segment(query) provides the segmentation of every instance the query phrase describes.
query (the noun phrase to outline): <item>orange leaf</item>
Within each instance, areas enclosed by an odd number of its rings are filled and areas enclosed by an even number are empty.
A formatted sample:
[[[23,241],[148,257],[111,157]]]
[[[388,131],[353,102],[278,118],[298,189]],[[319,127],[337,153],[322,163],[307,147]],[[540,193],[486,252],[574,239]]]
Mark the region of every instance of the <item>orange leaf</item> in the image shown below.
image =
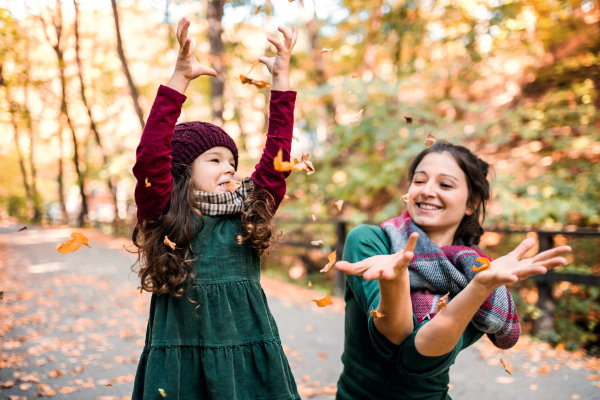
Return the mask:
[[[317,240],[319,241],[311,241],[311,245],[317,246],[321,244],[323,244],[325,243],[321,240]]]
[[[161,395],[163,396],[161,397],[165,397],[167,396],[164,390],[160,388],[158,390]]]
[[[479,266],[481,267],[476,267],[475,264],[472,268],[472,271],[477,272],[483,271],[484,270],[490,267],[491,263],[490,263],[489,259],[488,259],[484,257],[479,257],[481,258],[476,258],[476,261],[483,265]]]
[[[506,361],[502,359],[500,361],[501,363],[504,367],[506,371],[509,375],[512,375],[510,371],[510,364]]]
[[[64,386],[66,387],[62,387],[59,391],[59,393],[63,394],[67,394],[72,393],[76,390],[72,387]]]
[[[321,273],[325,273],[335,264],[337,256],[336,253],[336,251],[335,251],[328,256],[329,261],[320,271]]]
[[[385,315],[381,313],[374,309],[371,309],[370,312],[371,316],[375,319],[381,318],[386,316]]]
[[[170,240],[169,239],[166,235],[163,243],[168,246],[173,250],[177,249],[176,248],[176,244]]]
[[[284,195],[283,201],[289,201],[290,199],[291,198],[287,195]]]
[[[292,170],[293,169],[295,164],[291,162],[287,161],[283,161],[282,156],[282,149],[280,148],[273,162],[274,169],[279,172],[283,172]]]
[[[431,133],[433,132],[429,132],[425,142],[425,144],[428,148],[434,144],[436,143],[436,137]]]
[[[332,203],[337,210],[341,212],[342,210],[343,205],[344,201],[343,200],[339,200],[337,201]]]
[[[146,187],[150,187],[151,185],[151,184],[148,180],[148,178],[146,178],[145,181],[145,185]]]
[[[414,204],[415,203],[413,199],[410,198],[408,194],[401,196],[401,200],[406,203],[409,203],[410,202]]]
[[[411,125],[413,120],[411,117],[404,116],[404,118],[405,118],[408,125]]]
[[[353,73],[352,78],[356,78],[360,75],[357,74],[354,74]]]
[[[246,75],[248,76],[257,65],[259,61],[260,60],[256,59],[253,64],[252,66]],[[260,5],[258,9],[260,10],[260,7],[263,7],[261,6]]]
[[[238,188],[242,186],[242,184],[240,181],[232,180],[226,185],[226,190],[232,193],[234,193]]]
[[[308,287],[312,287],[312,282],[310,281],[308,281]]]
[[[446,307],[448,301],[449,293],[446,294],[446,295],[441,298],[438,302],[436,310],[436,314],[441,311]]]
[[[357,123],[361,121],[363,112],[363,109],[362,109],[352,118],[351,123]]]
[[[240,79],[243,85],[244,84],[249,84],[253,85],[258,88],[261,89],[265,87],[269,87],[272,85],[271,84],[265,81],[256,81],[243,75],[240,75]]]
[[[73,252],[79,249],[84,246],[90,247],[88,243],[88,238],[82,234],[77,232],[74,232],[70,235],[72,239],[70,239],[58,246],[56,249],[58,251],[62,254],[65,254],[69,252]]]
[[[106,386],[113,386],[112,383],[108,383],[106,384],[104,385]]]
[[[24,226],[17,231],[18,232],[20,232],[24,230],[28,229],[27,226]]]
[[[333,51],[333,48],[323,48],[321,51],[321,53],[324,53]]]
[[[262,7],[262,5],[259,5],[255,12],[255,14],[259,14],[258,13]]]
[[[325,297],[317,299],[311,300],[313,301],[320,307],[324,307],[328,305],[332,305],[333,303],[333,302],[329,296],[325,296]]]
[[[317,219],[315,215],[313,214],[312,213],[312,218],[313,222],[316,222],[316,218]]]
[[[0,300],[2,300],[4,296],[4,292],[2,291],[0,291]]]

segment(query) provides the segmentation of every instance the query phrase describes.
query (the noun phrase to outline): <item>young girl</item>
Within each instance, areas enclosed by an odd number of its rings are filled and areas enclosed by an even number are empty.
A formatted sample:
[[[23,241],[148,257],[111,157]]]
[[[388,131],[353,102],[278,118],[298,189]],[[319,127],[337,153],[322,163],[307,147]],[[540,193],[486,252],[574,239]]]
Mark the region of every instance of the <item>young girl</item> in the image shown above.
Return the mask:
[[[535,243],[534,239],[526,239],[511,253],[494,261],[485,269],[488,259],[476,246],[483,232],[481,225],[490,193],[487,179],[488,165],[463,147],[441,142],[420,153],[409,166],[410,179],[408,212],[383,223],[380,227],[361,225],[352,230],[348,236],[342,261],[335,266],[347,274],[346,287],[345,346],[342,358],[344,369],[338,383],[337,399],[448,399],[449,368],[460,351],[479,340],[485,331],[496,346],[504,349],[513,346],[519,338],[520,328],[514,304],[505,286],[567,263],[560,255],[571,250],[567,245],[543,252],[532,258],[520,260]],[[442,311],[437,311],[438,301],[448,293],[450,300]]]
[[[143,290],[153,292],[144,350],[141,356],[134,384],[132,399],[158,399],[165,395],[170,399],[299,399],[294,379],[281,345],[278,331],[260,283],[260,257],[274,238],[271,220],[286,192],[285,178],[290,174],[274,171],[273,159],[279,149],[283,149],[283,159],[289,161],[293,126],[293,115],[296,93],[289,90],[288,71],[291,51],[296,41],[297,31],[295,26],[292,33],[280,28],[285,40],[267,39],[278,49],[275,58],[260,57],[273,76],[267,139],[263,156],[251,178],[243,179],[237,189],[227,186],[240,178],[237,173],[238,151],[234,141],[219,127],[205,122],[188,122],[175,126],[186,98],[183,94],[191,80],[203,75],[217,76],[215,71],[198,64],[188,32],[189,21],[181,19],[177,31],[180,49],[174,73],[166,86],[160,87],[137,151],[137,159],[133,170],[138,182],[135,192],[139,223],[132,238],[138,247],[139,274]]]

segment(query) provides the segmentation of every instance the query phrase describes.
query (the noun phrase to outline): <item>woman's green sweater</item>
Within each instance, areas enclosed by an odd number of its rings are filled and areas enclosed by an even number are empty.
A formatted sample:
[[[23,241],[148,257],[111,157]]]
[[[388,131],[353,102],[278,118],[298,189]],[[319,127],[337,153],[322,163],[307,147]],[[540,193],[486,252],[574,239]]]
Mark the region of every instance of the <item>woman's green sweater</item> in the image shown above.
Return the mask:
[[[342,400],[374,399],[451,400],[448,394],[449,370],[459,352],[479,340],[484,334],[469,324],[455,348],[448,354],[437,357],[427,357],[420,354],[415,347],[415,338],[418,331],[428,320],[422,321],[418,326],[416,318],[413,314],[414,332],[400,345],[395,345],[377,330],[369,311],[378,307],[380,296],[378,281],[365,281],[361,277],[348,275],[346,281],[345,343],[342,358],[344,368],[338,383],[337,399]],[[353,262],[357,262],[376,255],[390,254],[391,248],[389,241],[384,232],[377,226],[360,225],[352,230],[348,236],[342,260]]]

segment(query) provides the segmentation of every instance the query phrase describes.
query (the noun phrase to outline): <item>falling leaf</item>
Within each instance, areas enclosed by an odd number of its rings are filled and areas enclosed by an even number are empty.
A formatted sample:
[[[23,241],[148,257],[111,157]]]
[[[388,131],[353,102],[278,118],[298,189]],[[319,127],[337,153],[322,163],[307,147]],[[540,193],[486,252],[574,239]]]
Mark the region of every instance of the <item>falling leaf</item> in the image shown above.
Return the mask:
[[[161,397],[166,397],[166,394],[164,390],[160,388],[158,389],[159,393],[163,396]]]
[[[259,14],[258,13],[262,7],[262,5],[259,5],[255,12],[255,14]]]
[[[146,178],[145,181],[145,185],[146,187],[150,187],[151,185],[151,184],[148,180],[148,178]]]
[[[352,78],[356,78],[360,75],[357,74],[354,74],[353,73]]]
[[[226,190],[232,193],[234,193],[238,188],[242,186],[242,184],[240,181],[232,180],[226,185]]]
[[[363,112],[363,109],[362,109],[352,118],[351,123],[356,123],[361,121]]]
[[[411,125],[413,120],[411,117],[404,116],[404,118],[405,118],[408,125]]]
[[[328,255],[329,262],[320,270],[321,273],[325,273],[335,264],[337,256],[336,253],[337,250]]]
[[[321,240],[317,240],[319,241],[311,241],[311,245],[317,246],[321,244],[323,244],[325,243]]]
[[[24,230],[28,229],[27,226],[24,226],[17,231],[18,232],[20,232]]]
[[[313,222],[316,222],[316,218],[317,219],[315,215],[313,214],[312,213],[312,218]]]
[[[441,312],[446,306],[448,301],[449,293],[448,293],[440,299],[437,304],[437,307],[435,313]]]
[[[425,144],[428,148],[434,144],[436,143],[436,137],[431,133],[433,132],[429,132],[426,139]]]
[[[243,84],[249,84],[253,85],[257,88],[260,89],[271,86],[271,84],[265,81],[262,81],[254,80],[243,75],[240,75],[240,79]]]
[[[506,371],[509,375],[512,375],[510,371],[510,364],[506,361],[502,359],[500,359],[501,364],[503,365]]]
[[[0,291],[0,300],[2,300],[4,296],[4,292],[2,291]]]
[[[106,386],[113,386],[112,383],[108,383],[106,384],[104,385]]]
[[[85,245],[86,246],[90,247],[88,243],[88,238],[82,234],[77,232],[74,232],[70,235],[72,239],[70,239],[58,246],[56,249],[58,251],[62,254],[65,254],[69,252],[73,252],[79,249]]]
[[[323,48],[321,51],[321,53],[324,53],[333,51],[333,48]]]
[[[310,281],[308,281],[308,287],[312,287],[312,282]]]
[[[290,199],[291,198],[287,195],[284,195],[283,201],[289,201]]]
[[[375,319],[381,318],[386,316],[385,315],[381,313],[374,309],[371,309],[370,312],[371,316]]]
[[[324,307],[328,305],[332,305],[333,303],[333,302],[329,296],[325,296],[325,297],[317,299],[311,300],[313,301],[320,307]]]
[[[177,249],[176,248],[176,244],[170,240],[169,239],[166,235],[163,243],[168,246],[173,250]]]
[[[401,200],[406,203],[409,203],[410,202],[414,204],[415,203],[413,199],[410,198],[408,194],[401,196]]]
[[[348,94],[351,94],[353,92],[349,91]]]
[[[283,172],[292,170],[297,172],[304,171],[309,175],[315,172],[314,168],[311,162],[306,159],[309,156],[303,154],[303,161],[294,160],[294,162],[283,161],[282,149],[280,148],[276,156],[273,161],[273,166],[276,171]]]
[[[332,203],[337,210],[341,212],[342,211],[343,203],[344,205],[344,200],[339,200],[337,201]]]
[[[295,136],[293,134],[292,139],[297,141],[299,144],[299,139]]]
[[[484,270],[490,267],[490,260],[484,257],[479,257],[481,258],[476,258],[476,261],[483,265],[479,267],[476,267],[475,264],[472,268],[472,271],[477,272],[483,271]]]

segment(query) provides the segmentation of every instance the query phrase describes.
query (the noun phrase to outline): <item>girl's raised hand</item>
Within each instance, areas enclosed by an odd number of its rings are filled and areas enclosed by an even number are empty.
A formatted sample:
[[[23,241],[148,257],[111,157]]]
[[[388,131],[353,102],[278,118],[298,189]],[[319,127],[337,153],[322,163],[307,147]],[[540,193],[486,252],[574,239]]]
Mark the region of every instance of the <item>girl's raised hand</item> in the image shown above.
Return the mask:
[[[533,247],[536,243],[535,239],[529,238],[523,241],[510,253],[491,262],[491,264],[488,268],[477,273],[473,282],[483,286],[486,290],[490,292],[503,285],[509,285],[518,281],[523,280],[538,274],[544,274],[549,270],[561,266],[568,265],[567,260],[561,255],[572,250],[570,246],[562,246],[548,250],[538,254],[534,257],[522,260],[525,253]]]
[[[361,276],[366,280],[384,280],[391,281],[401,277],[403,273],[407,270],[409,264],[413,257],[413,253],[418,237],[418,233],[412,233],[404,249],[395,254],[387,255],[380,255],[371,257],[359,262],[353,263],[342,261],[336,263],[334,267],[348,275],[354,275]]]
[[[293,26],[291,34],[287,29],[280,27],[277,29],[283,34],[284,38],[283,43],[273,38],[269,37],[267,39],[277,50],[275,57],[260,57],[259,61],[267,66],[267,68],[273,76],[273,90],[289,90],[289,68],[291,53],[295,44],[296,44],[298,34],[297,27]]]
[[[177,37],[180,47],[175,69],[174,75],[177,74],[190,81],[204,75],[216,77],[217,75],[215,70],[211,68],[205,67],[198,62],[195,56],[195,49],[192,43],[192,40],[188,32],[190,21],[183,17],[178,24],[177,29]]]

